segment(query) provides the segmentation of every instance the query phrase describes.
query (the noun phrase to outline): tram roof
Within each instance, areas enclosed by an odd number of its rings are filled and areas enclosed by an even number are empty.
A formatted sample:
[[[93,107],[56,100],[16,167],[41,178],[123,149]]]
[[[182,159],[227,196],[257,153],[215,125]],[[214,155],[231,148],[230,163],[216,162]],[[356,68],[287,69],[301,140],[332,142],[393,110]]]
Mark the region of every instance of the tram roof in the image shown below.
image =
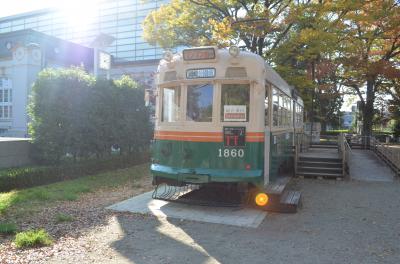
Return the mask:
[[[265,72],[266,80],[273,84],[274,86],[278,88],[283,92],[292,97],[291,92],[293,88],[270,66],[266,61],[265,63],[265,67],[266,71]]]

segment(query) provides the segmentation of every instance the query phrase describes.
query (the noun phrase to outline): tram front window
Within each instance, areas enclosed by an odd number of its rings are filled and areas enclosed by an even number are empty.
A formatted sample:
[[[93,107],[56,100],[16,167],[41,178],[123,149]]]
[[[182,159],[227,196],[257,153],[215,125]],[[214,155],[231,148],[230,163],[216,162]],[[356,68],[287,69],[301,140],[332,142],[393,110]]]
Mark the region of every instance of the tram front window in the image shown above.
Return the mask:
[[[178,120],[180,104],[180,87],[172,87],[170,88],[163,88],[162,112],[162,121],[165,122],[175,122]]]
[[[249,120],[250,88],[249,84],[223,84],[221,92],[221,120],[224,122],[248,122]]]
[[[190,121],[203,122],[211,122],[212,120],[213,91],[213,84],[200,84],[198,85],[189,85],[187,89],[187,114],[186,119]]]

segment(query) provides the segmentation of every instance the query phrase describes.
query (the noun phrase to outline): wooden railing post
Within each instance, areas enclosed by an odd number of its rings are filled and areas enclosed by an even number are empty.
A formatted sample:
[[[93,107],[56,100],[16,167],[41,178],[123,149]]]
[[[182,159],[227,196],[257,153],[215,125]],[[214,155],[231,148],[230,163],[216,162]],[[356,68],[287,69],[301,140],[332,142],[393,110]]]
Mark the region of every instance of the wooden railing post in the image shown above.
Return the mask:
[[[295,146],[295,155],[294,162],[294,166],[295,178],[297,175],[298,167],[297,169],[298,161],[298,148],[299,144],[297,143]]]

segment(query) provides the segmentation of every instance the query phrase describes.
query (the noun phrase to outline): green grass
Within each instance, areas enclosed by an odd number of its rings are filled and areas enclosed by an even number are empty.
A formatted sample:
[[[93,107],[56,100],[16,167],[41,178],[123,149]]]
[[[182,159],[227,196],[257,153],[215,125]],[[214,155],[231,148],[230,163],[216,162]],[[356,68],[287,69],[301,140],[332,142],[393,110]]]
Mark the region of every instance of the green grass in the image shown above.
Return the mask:
[[[127,168],[98,174],[52,184],[15,191],[0,193],[0,216],[8,212],[12,207],[26,214],[36,206],[34,205],[41,205],[57,201],[72,201],[78,199],[82,194],[95,191],[102,188],[113,188],[124,185],[129,184],[135,185],[135,180],[144,177],[149,177],[149,164],[143,164]]]
[[[61,213],[60,213],[56,215],[56,217],[55,221],[58,223],[66,222],[70,222],[74,221],[74,217],[67,214]]]
[[[0,223],[0,234],[12,234],[16,232],[17,231],[17,227],[16,224],[12,223],[10,223],[2,222],[4,223]]]
[[[40,230],[32,230],[24,232],[17,233],[14,241],[17,247],[19,248],[34,247],[43,246],[47,246],[52,245],[53,241],[50,235],[43,229],[38,229]]]

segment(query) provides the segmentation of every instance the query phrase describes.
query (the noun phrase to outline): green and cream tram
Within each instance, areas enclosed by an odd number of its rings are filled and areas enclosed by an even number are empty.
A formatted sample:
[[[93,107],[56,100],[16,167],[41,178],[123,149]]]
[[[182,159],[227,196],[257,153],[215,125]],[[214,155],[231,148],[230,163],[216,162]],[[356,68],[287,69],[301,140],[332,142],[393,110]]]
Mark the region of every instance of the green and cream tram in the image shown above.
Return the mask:
[[[173,186],[182,186],[186,184],[203,184],[216,183],[253,186],[263,188],[277,179],[280,171],[291,165],[293,158],[293,146],[297,134],[302,133],[303,111],[303,103],[300,97],[296,96],[295,91],[259,56],[252,53],[241,51],[236,47],[232,47],[228,50],[214,47],[187,48],[178,54],[167,53],[158,66],[157,83],[156,117],[152,157],[151,171],[154,185],[165,184]]]

